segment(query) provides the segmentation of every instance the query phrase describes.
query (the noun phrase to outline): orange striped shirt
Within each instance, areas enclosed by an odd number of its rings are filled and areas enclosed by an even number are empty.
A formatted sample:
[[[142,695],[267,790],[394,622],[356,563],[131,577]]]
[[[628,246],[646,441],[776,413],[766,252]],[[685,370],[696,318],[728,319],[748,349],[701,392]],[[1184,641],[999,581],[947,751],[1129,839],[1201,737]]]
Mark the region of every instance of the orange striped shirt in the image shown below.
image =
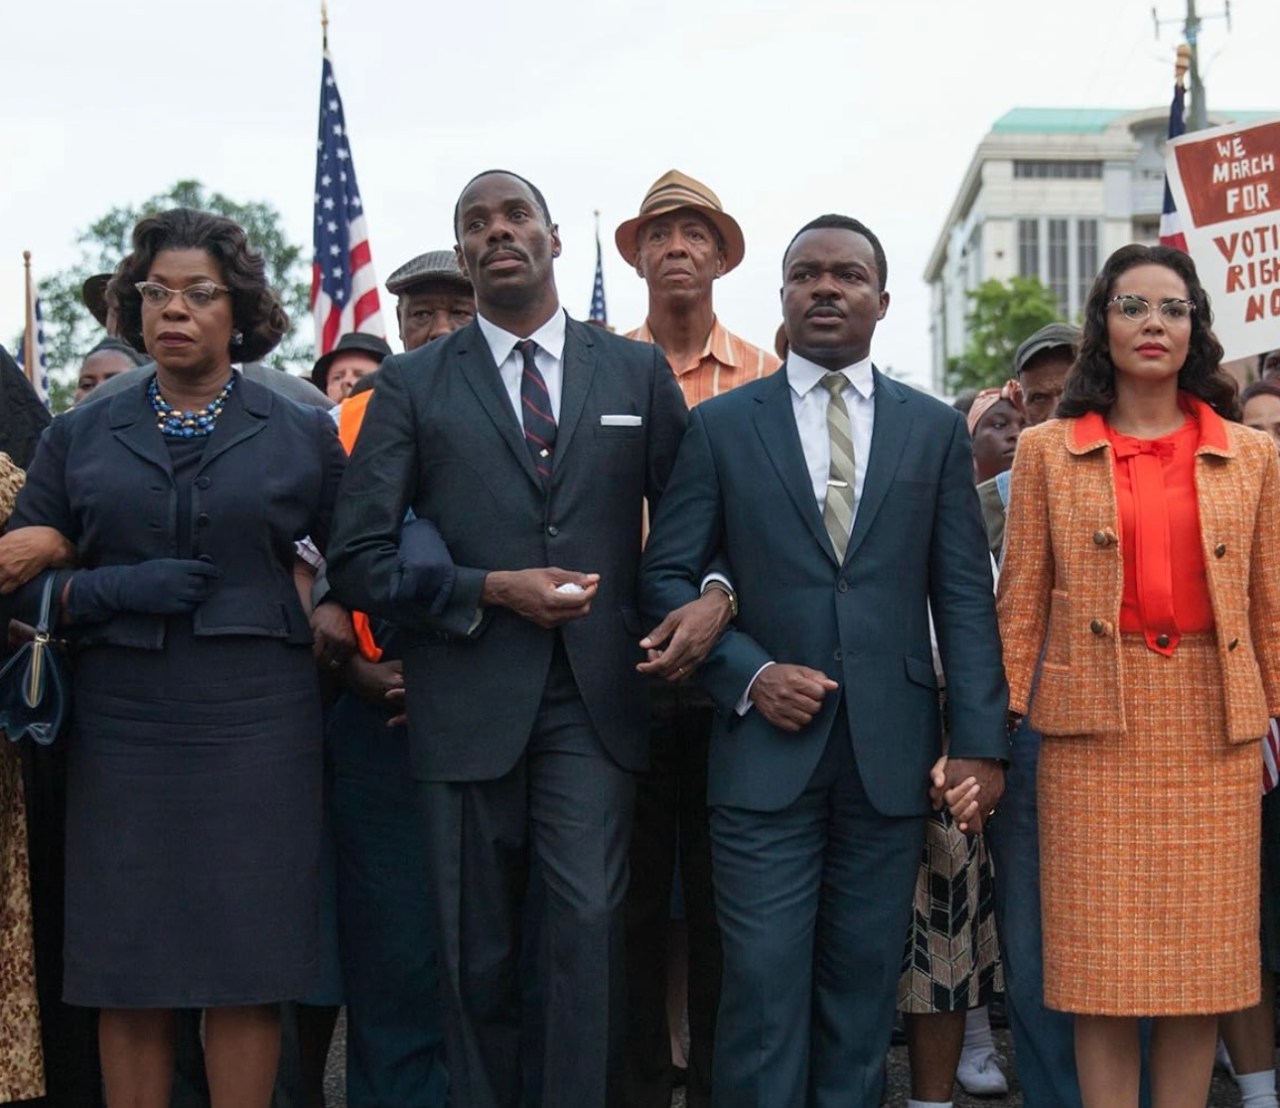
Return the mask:
[[[782,364],[773,354],[751,344],[729,332],[716,318],[713,324],[702,354],[687,366],[672,367],[687,404],[691,408],[704,401],[746,383],[771,374]],[[651,343],[655,342],[647,323],[626,335],[630,339]]]

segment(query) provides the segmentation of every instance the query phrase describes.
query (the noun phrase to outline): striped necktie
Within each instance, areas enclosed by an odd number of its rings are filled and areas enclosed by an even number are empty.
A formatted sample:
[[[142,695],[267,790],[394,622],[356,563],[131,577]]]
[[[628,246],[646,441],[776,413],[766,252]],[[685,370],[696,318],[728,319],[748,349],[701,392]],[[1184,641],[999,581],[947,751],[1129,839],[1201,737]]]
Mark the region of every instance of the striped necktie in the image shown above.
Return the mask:
[[[827,411],[827,422],[830,444],[830,469],[823,515],[823,521],[839,561],[843,563],[853,525],[855,461],[849,414],[842,392],[849,380],[841,373],[827,373],[820,382],[830,395]]]
[[[515,344],[523,356],[523,369],[520,389],[523,430],[537,471],[544,481],[550,479],[557,429],[546,384],[535,362],[536,343],[528,338]]]

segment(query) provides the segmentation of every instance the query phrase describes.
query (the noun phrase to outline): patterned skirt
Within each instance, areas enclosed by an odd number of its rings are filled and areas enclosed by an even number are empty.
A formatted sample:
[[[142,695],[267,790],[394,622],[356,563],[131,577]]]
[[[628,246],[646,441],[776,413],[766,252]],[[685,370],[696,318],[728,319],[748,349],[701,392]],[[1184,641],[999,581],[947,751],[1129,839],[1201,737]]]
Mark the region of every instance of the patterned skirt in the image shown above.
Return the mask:
[[[1123,635],[1121,651],[1127,733],[1044,738],[1038,784],[1041,853],[1046,1005],[1067,1012],[1116,1016],[1214,1014],[1255,1005],[1260,996],[1259,890],[1261,754],[1257,743],[1229,744],[1225,732],[1225,709],[1216,642],[1208,634],[1186,636],[1171,659],[1149,650],[1139,635]]]
[[[20,760],[17,749],[0,732],[0,1102],[19,1101],[42,1096],[45,1090],[40,1024],[36,992],[25,808],[23,801]]]
[[[982,835],[967,835],[957,829],[948,813],[934,813],[927,822],[925,844],[917,877],[912,916],[898,989],[897,1009],[903,1013],[922,1014],[965,1010],[989,1003],[993,993],[1003,988],[994,913],[992,864]]]

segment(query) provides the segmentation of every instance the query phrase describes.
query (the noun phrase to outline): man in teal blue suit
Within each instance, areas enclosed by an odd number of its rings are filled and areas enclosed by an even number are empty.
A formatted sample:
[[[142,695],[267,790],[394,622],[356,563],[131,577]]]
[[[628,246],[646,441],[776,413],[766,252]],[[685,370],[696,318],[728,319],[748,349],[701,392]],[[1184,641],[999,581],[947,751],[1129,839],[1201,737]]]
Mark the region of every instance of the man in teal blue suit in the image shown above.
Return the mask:
[[[646,616],[656,620],[698,595],[710,560],[727,567],[738,613],[697,673],[719,708],[708,764],[714,870],[725,961],[713,1076],[714,1105],[825,1108],[877,1105],[928,801],[929,770],[941,752],[942,727],[930,639],[930,610],[947,679],[950,743],[949,784],[975,776],[990,811],[1002,792],[1007,697],[995,619],[989,553],[972,475],[971,444],[957,412],[881,374],[871,363],[870,339],[888,307],[885,252],[869,228],[845,216],[822,216],[801,229],[784,255],[782,302],[790,353],[783,370],[695,408],[645,551],[641,588]]]

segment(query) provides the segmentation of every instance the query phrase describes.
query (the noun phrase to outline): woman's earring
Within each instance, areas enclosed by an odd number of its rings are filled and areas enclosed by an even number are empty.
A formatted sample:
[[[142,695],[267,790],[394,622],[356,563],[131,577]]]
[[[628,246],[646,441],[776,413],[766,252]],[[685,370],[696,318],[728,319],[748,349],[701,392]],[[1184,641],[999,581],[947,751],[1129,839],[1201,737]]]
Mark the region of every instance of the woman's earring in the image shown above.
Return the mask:
[[[232,346],[240,346],[243,342],[243,334],[238,330],[233,330],[230,340]]]

